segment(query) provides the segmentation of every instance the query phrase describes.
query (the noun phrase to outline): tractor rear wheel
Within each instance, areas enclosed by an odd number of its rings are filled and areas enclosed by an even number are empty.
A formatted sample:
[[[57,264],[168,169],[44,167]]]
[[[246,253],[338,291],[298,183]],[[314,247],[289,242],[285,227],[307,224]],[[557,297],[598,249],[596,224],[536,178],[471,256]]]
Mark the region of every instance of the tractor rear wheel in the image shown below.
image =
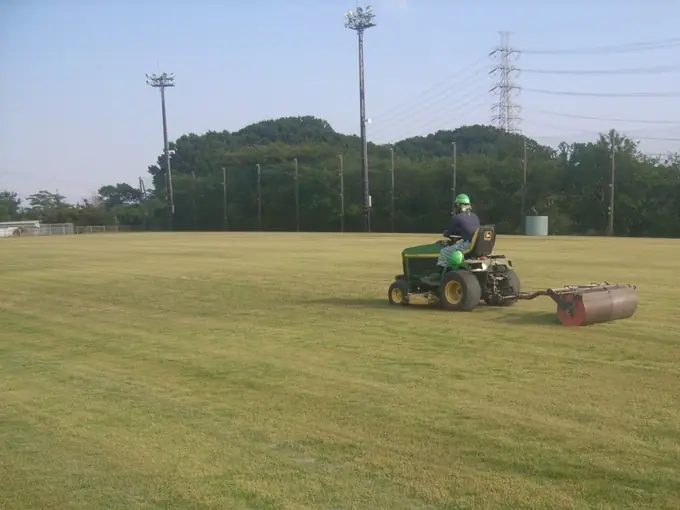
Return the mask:
[[[466,270],[458,270],[450,271],[444,275],[440,284],[440,300],[442,308],[449,310],[457,310],[470,311],[477,307],[481,300],[482,294],[482,288],[476,276],[472,273]]]
[[[390,286],[388,290],[388,297],[390,304],[395,305],[409,305],[409,287],[408,282],[402,279],[398,279],[393,282]]]

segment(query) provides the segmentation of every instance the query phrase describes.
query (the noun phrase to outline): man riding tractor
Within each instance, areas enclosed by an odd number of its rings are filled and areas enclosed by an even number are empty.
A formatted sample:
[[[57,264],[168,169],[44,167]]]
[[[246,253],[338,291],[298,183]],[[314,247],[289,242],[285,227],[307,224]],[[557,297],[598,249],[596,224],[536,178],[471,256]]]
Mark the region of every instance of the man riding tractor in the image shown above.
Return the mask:
[[[462,252],[469,248],[474,234],[480,226],[480,221],[477,215],[472,211],[472,207],[470,199],[467,194],[459,194],[455,200],[455,213],[452,218],[449,228],[443,232],[443,236],[447,237],[454,236],[459,236],[461,239],[451,245],[441,249],[437,265],[441,267],[446,267],[451,259],[453,252],[461,252],[460,257],[462,261]]]

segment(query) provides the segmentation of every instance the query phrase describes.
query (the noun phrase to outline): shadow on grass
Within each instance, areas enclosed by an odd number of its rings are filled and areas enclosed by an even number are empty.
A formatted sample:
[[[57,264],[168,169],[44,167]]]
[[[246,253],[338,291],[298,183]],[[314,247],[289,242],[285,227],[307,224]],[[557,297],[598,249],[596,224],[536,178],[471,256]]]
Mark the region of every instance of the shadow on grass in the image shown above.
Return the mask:
[[[332,298],[316,299],[309,302],[313,303],[340,307],[344,307],[368,309],[386,309],[391,308],[406,309],[415,308],[410,306],[398,307],[390,304],[386,299],[366,298]]]
[[[559,325],[560,323],[555,312],[539,311],[529,311],[515,310],[513,309],[511,313],[509,310],[501,310],[506,313],[501,313],[495,318],[496,322],[515,325]]]
[[[391,309],[402,312],[408,310],[414,312],[428,310],[446,313],[467,313],[488,315],[494,322],[518,325],[555,325],[560,323],[554,311],[524,311],[520,309],[521,303],[509,308],[489,306],[482,304],[471,312],[452,312],[441,309],[438,305],[430,305],[420,302],[407,306],[399,306],[391,305],[386,299],[372,298],[347,298],[337,297],[333,298],[316,299],[310,302],[337,307],[345,307],[363,309],[377,309],[384,310]]]

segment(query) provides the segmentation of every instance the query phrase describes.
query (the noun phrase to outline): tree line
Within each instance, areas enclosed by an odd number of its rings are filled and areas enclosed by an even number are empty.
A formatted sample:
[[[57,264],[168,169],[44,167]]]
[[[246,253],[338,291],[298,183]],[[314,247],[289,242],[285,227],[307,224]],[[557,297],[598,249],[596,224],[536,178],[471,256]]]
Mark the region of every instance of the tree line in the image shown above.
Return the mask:
[[[500,233],[522,232],[524,214],[548,215],[551,234],[603,234],[607,232],[613,159],[615,172],[614,219],[616,236],[680,237],[680,155],[653,158],[642,153],[635,141],[614,130],[592,141],[559,145],[556,150],[518,134],[507,133],[491,126],[474,125],[403,140],[391,146],[369,143],[369,178],[372,201],[371,224],[374,232],[440,232],[448,223],[454,193],[467,193],[483,222],[494,223]],[[175,210],[171,227],[176,230],[246,230],[291,231],[361,231],[362,225],[361,139],[335,132],[327,121],[309,116],[264,120],[234,132],[186,133],[171,144],[172,185]],[[77,225],[122,224],[138,229],[167,229],[169,207],[166,162],[162,155],[148,168],[153,184],[147,191],[122,182],[101,187],[93,200],[71,205],[60,195],[42,190],[21,202],[13,191],[0,192],[0,220],[37,219],[47,223],[71,222]]]

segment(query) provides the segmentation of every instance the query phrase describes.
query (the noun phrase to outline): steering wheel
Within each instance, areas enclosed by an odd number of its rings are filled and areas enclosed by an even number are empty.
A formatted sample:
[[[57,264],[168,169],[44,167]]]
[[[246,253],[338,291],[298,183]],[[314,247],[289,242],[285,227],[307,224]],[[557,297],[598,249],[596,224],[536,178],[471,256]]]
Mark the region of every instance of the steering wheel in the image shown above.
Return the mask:
[[[442,235],[445,239],[446,240],[441,240],[437,242],[438,244],[443,245],[449,245],[453,244],[459,240],[462,239],[462,236],[454,235],[448,235],[444,232],[443,231]]]
[[[455,235],[446,235],[445,231],[442,235],[447,239],[453,242],[455,242],[463,238],[461,237],[463,236]]]

